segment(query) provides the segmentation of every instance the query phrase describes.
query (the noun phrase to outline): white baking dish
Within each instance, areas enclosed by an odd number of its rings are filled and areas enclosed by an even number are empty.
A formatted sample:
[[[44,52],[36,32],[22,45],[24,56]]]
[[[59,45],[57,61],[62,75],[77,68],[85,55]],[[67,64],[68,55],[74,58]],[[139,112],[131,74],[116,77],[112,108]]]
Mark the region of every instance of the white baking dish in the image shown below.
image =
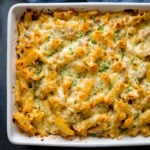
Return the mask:
[[[19,132],[18,129],[15,124],[13,124],[12,120],[12,116],[15,111],[14,101],[13,88],[13,87],[15,83],[15,61],[16,59],[15,48],[17,36],[17,23],[24,11],[28,8],[30,8],[36,10],[47,9],[51,9],[51,10],[59,8],[63,9],[72,8],[76,10],[83,10],[96,9],[102,11],[100,12],[109,11],[117,11],[127,9],[140,9],[145,10],[150,9],[150,3],[45,3],[41,3],[37,4],[18,4],[11,7],[9,11],[8,18],[8,24],[7,29],[8,27],[7,36],[7,132],[8,138],[10,142],[15,144],[32,145],[54,146],[62,146],[83,147],[92,147],[113,146],[121,146],[142,145],[150,145],[150,137],[145,138],[140,136],[132,138],[133,137],[126,137],[119,139],[110,139],[91,137],[85,139],[81,139],[77,138],[73,140],[66,140],[58,136],[53,136],[45,137],[44,140],[39,137],[30,137],[25,134]]]

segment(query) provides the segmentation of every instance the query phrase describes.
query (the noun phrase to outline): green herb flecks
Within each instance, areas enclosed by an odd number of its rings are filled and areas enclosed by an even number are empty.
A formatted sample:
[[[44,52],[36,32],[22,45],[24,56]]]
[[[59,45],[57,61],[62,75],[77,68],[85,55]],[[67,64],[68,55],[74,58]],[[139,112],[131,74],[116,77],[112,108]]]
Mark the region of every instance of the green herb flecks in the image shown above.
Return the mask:
[[[39,61],[38,64],[39,66],[43,66],[41,65],[45,64],[41,61]]]
[[[43,50],[48,51],[48,48],[46,47],[43,48],[45,49]]]
[[[74,104],[77,104],[78,103],[76,99],[74,102]]]
[[[102,30],[103,31],[104,30],[104,26],[100,25],[99,25],[97,29],[98,30]]]
[[[49,35],[47,38],[48,42],[49,41],[51,37]]]
[[[126,54],[126,52],[127,51],[123,50],[121,55],[121,59],[122,61],[125,56]]]
[[[48,57],[50,57],[59,51],[57,50],[54,51],[48,54]]]
[[[75,86],[77,85],[77,80],[76,79],[74,80],[72,85]]]
[[[130,87],[128,87],[128,92],[132,91],[133,89]]]
[[[93,15],[89,17],[91,18],[89,19],[93,19],[97,16]]]
[[[73,73],[69,71],[67,71],[67,75],[71,77],[73,77]]]
[[[88,31],[84,34],[87,36],[92,32],[90,31]]]
[[[93,44],[97,44],[98,43],[94,40],[91,40],[92,45]]]
[[[120,39],[119,34],[120,30],[118,30],[117,32],[116,30],[114,37],[114,41],[115,43]]]
[[[79,32],[78,36],[76,37],[81,38],[83,37],[83,32]]]
[[[42,29],[42,24],[41,25],[40,23],[39,28]]]
[[[110,67],[110,62],[106,62],[100,61],[99,64],[99,72],[103,72],[107,71]]]
[[[73,49],[71,48],[69,48],[71,55],[75,54],[74,53]]]
[[[39,75],[40,74],[42,70],[41,69],[37,69],[35,72],[36,75]]]
[[[59,73],[63,73],[66,69],[66,65],[64,66],[63,66],[59,69]]]
[[[90,134],[92,137],[96,137],[96,133],[92,133]]]
[[[108,85],[108,89],[111,90],[113,87],[113,85]]]
[[[83,22],[87,21],[86,20],[84,17],[80,17],[80,18],[82,21]]]
[[[85,99],[85,101],[89,101],[90,99],[90,97],[89,97]]]
[[[133,64],[136,59],[136,57],[134,57],[132,58],[130,63]]]

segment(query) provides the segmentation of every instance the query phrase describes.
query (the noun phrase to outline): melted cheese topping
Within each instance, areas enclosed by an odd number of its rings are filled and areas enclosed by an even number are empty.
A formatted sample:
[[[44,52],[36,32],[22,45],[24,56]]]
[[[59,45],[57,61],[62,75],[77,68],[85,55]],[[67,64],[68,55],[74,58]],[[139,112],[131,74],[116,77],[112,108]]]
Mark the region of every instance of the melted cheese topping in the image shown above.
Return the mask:
[[[21,129],[31,135],[35,135],[46,136],[50,134],[58,134],[64,137],[77,136],[85,136],[89,135],[94,136],[115,138],[121,135],[126,135],[135,136],[139,134],[146,136],[150,136],[150,57],[150,11],[145,12],[130,10],[118,12],[107,12],[103,14],[97,11],[90,11],[80,12],[71,10],[61,11],[56,11],[48,13],[41,12],[39,13],[31,10],[27,10],[24,15],[23,19],[18,24],[18,40],[16,48],[16,53],[18,58],[16,62],[17,74],[15,93],[16,103],[18,107],[18,112],[14,114],[13,118]]]

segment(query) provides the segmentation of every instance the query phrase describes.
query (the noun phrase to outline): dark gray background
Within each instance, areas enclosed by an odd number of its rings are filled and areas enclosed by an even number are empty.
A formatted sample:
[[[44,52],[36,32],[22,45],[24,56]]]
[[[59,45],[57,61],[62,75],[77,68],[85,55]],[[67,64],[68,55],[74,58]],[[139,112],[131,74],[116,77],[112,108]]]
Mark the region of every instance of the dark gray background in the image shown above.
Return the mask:
[[[16,3],[21,3],[26,1],[24,0],[0,0],[0,150],[32,150],[30,149],[37,150],[39,149],[42,150],[48,149],[55,150],[59,148],[51,147],[45,147],[27,146],[20,146],[14,145],[9,142],[7,138],[6,127],[6,113],[7,115],[6,108],[6,100],[7,102],[6,95],[6,52],[7,46],[6,48],[7,28],[7,19],[8,11],[11,6]],[[131,149],[133,150],[138,148],[141,149],[145,149],[145,150],[150,148],[150,146],[138,147],[140,146],[136,147],[135,146],[133,147],[118,147],[114,149]],[[35,0],[25,0],[28,1],[37,1]],[[144,1],[150,2],[150,0],[146,0]],[[106,149],[113,149],[111,148],[103,148]],[[101,0],[104,1],[106,2],[106,0]],[[116,1],[120,1],[118,0],[113,0]],[[85,149],[89,149],[91,148],[87,148]],[[131,2],[131,0],[128,0],[129,1]],[[95,1],[94,0],[90,0],[93,1]],[[140,0],[136,0],[138,1]],[[70,149],[69,147],[68,149]],[[98,0],[95,0],[96,1]]]

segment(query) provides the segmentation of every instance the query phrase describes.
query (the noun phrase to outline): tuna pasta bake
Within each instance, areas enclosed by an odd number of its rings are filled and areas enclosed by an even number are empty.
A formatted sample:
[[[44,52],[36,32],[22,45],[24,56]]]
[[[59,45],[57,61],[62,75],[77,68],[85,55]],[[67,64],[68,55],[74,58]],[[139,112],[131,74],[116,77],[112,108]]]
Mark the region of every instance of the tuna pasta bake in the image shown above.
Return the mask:
[[[40,136],[59,135],[65,138],[73,138],[77,136],[82,137],[93,136],[109,138],[116,138],[120,136],[135,136],[139,135],[146,136],[150,136],[150,11],[132,10],[131,9],[115,12],[107,12],[103,13],[97,10],[77,11],[70,9],[66,10],[42,11],[38,12],[28,8],[17,24],[18,37],[16,47],[16,53],[17,57],[16,64],[15,103],[17,110],[13,115],[13,120],[20,130],[26,133],[30,136]]]

